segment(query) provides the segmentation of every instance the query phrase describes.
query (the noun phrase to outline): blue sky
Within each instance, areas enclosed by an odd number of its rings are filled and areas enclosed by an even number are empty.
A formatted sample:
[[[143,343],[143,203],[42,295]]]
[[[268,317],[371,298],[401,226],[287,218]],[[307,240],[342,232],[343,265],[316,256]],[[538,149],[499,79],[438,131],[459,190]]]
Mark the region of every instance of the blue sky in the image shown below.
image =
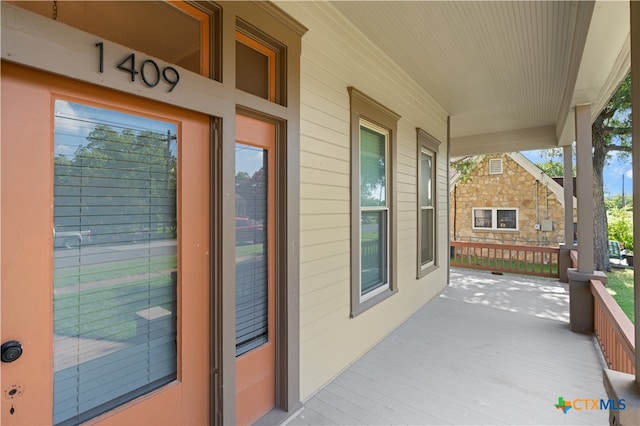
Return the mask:
[[[73,158],[78,148],[89,143],[87,137],[95,128],[96,124],[106,124],[118,130],[129,129],[138,132],[147,130],[165,134],[169,131],[174,136],[177,132],[177,124],[170,122],[126,113],[72,102],[58,99],[55,103],[55,139],[54,156],[64,155],[69,159]],[[172,154],[176,156],[176,143],[172,142],[170,147]]]
[[[624,192],[626,196],[632,193],[632,173],[631,158],[620,160],[613,158],[605,165],[604,174],[604,186],[605,196],[614,196],[622,193],[623,178],[624,176]],[[530,160],[535,163],[543,162],[548,159],[542,155],[546,151],[540,150],[522,151],[521,153]],[[556,161],[563,161],[559,157]]]

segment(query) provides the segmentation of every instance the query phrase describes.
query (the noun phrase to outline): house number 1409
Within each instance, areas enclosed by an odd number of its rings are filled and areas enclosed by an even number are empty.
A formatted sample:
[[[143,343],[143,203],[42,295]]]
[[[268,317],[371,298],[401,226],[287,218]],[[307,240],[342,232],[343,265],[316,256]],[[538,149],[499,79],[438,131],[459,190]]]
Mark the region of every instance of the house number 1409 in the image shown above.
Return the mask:
[[[162,80],[170,86],[168,92],[171,92],[177,85],[180,79],[178,71],[174,68],[170,66],[166,66],[161,69],[156,62],[150,59],[143,60],[139,67],[137,67],[135,53],[131,53],[118,63],[116,68],[131,75],[131,81],[134,83],[138,74],[143,82],[147,87],[156,87]],[[104,45],[102,41],[95,44],[99,51],[99,69],[100,73],[104,73]]]

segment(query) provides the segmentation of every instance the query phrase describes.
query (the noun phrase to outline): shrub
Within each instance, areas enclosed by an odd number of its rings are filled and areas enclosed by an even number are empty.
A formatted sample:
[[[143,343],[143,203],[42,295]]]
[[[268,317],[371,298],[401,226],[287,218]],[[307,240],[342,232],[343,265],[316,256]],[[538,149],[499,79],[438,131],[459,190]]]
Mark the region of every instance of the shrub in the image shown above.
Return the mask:
[[[633,236],[633,224],[631,215],[628,209],[614,208],[609,211],[608,224],[608,229],[609,239],[612,240],[619,241],[626,250],[633,250],[633,245],[634,241]]]

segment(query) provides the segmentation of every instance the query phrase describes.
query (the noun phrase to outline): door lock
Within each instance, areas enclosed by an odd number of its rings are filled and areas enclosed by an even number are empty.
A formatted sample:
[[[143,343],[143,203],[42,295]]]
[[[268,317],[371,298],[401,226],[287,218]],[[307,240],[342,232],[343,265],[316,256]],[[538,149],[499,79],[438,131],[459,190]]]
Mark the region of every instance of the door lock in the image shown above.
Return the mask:
[[[12,340],[6,342],[2,344],[0,349],[1,357],[1,361],[9,363],[14,361],[18,359],[22,354],[23,350],[20,342],[16,340]]]

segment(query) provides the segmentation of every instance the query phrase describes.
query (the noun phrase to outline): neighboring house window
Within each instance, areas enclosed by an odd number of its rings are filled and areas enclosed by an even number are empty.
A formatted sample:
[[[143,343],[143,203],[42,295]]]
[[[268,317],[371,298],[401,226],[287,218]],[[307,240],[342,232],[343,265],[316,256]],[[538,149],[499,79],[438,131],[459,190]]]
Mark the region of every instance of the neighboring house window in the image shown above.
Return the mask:
[[[473,208],[473,228],[480,230],[518,230],[518,209],[514,208]]]
[[[417,251],[418,255],[418,267],[417,274],[418,278],[422,277],[436,266],[436,243],[437,239],[436,210],[436,175],[437,153],[439,142],[421,129],[417,129],[418,147],[418,243]]]
[[[399,116],[350,86],[351,116],[351,263],[351,315],[355,316],[389,296],[395,292],[395,256],[394,185],[393,172],[396,128]]]

